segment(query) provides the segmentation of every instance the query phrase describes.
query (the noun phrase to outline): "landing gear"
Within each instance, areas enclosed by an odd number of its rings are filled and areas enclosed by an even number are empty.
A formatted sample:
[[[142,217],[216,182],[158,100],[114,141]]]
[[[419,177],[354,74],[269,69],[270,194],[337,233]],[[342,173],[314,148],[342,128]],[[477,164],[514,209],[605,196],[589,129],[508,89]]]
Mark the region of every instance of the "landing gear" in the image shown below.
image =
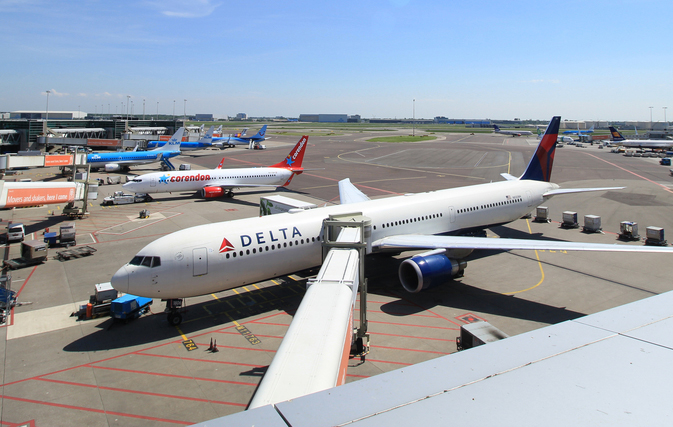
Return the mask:
[[[234,196],[234,194],[233,190],[228,190],[225,195],[225,197],[229,198],[233,198]]]
[[[183,304],[183,299],[168,299],[166,300],[161,300],[166,302],[166,307],[164,311],[167,313],[167,319],[170,326],[176,326],[180,325],[182,321],[182,317],[181,313]]]

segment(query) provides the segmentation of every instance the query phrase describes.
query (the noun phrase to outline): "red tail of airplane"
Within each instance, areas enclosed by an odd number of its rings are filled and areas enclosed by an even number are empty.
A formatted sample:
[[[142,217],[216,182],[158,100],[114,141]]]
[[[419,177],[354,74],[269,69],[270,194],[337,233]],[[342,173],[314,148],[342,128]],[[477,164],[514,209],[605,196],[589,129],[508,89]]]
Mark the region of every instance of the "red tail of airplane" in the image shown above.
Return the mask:
[[[304,135],[294,147],[290,152],[286,158],[281,162],[271,166],[270,167],[282,168],[291,170],[297,174],[303,172],[303,168],[301,167],[306,147],[308,144],[308,135]],[[288,181],[285,185],[289,184],[289,179]]]
[[[217,169],[222,169],[224,161],[225,161],[225,158],[222,158],[221,162],[219,164],[216,168]]]

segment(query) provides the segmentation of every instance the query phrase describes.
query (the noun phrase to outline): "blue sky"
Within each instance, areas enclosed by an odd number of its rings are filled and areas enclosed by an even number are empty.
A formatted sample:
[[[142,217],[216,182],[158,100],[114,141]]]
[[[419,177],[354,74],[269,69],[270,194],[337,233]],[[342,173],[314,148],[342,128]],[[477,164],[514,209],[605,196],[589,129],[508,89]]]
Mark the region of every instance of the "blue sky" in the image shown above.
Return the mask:
[[[51,90],[49,110],[71,110],[116,112],[130,94],[135,113],[141,113],[144,98],[147,113],[170,113],[183,114],[185,102],[187,114],[212,113],[219,117],[244,112],[251,116],[297,116],[302,113],[360,114],[364,117],[412,117],[414,102],[416,117],[431,118],[435,116],[502,119],[548,119],[553,115],[582,120],[650,120],[664,120],[664,106],[671,106],[667,119],[673,119],[673,95],[670,17],[673,13],[673,1],[569,1],[561,2],[515,1],[420,1],[410,0],[319,2],[314,1],[138,0],[0,0],[3,65],[1,71],[0,111],[46,109],[46,90]]]

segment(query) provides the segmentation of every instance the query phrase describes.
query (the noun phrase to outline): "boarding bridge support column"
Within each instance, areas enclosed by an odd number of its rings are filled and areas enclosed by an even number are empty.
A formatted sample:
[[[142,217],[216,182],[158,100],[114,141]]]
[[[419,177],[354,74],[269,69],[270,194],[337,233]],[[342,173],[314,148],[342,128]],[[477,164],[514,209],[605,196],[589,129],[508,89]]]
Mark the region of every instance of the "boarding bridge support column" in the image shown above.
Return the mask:
[[[356,249],[359,253],[359,283],[358,287],[360,296],[360,312],[359,327],[355,329],[353,339],[355,356],[360,356],[362,361],[369,351],[369,340],[367,316],[367,281],[365,277],[365,265],[364,263],[365,255],[371,253],[372,242],[371,235],[372,227],[370,218],[363,215],[359,212],[334,215],[330,215],[323,223],[323,241],[322,245],[323,251],[323,262],[331,248],[337,248]],[[360,242],[340,242],[338,239],[341,229],[351,227],[360,228]]]

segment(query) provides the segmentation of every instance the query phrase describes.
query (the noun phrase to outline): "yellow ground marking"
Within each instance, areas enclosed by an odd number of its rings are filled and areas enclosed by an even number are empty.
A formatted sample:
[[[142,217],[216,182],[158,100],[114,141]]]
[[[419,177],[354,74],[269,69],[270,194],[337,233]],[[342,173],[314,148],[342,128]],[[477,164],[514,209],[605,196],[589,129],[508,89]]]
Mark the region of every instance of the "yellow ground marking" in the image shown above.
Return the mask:
[[[180,326],[175,326],[176,329],[182,337],[184,341],[187,341],[188,339],[188,337],[183,333],[179,327]]]
[[[542,284],[545,278],[544,272],[541,261],[540,260],[539,255],[537,250],[535,250],[535,253],[536,257],[540,270],[541,274],[541,278],[539,282],[535,285],[526,289],[521,290],[512,292],[502,293],[505,295],[512,295],[525,292],[533,289],[537,287]],[[532,229],[531,231],[530,223],[528,219],[526,219],[526,223],[528,227],[529,234],[532,234]]]

